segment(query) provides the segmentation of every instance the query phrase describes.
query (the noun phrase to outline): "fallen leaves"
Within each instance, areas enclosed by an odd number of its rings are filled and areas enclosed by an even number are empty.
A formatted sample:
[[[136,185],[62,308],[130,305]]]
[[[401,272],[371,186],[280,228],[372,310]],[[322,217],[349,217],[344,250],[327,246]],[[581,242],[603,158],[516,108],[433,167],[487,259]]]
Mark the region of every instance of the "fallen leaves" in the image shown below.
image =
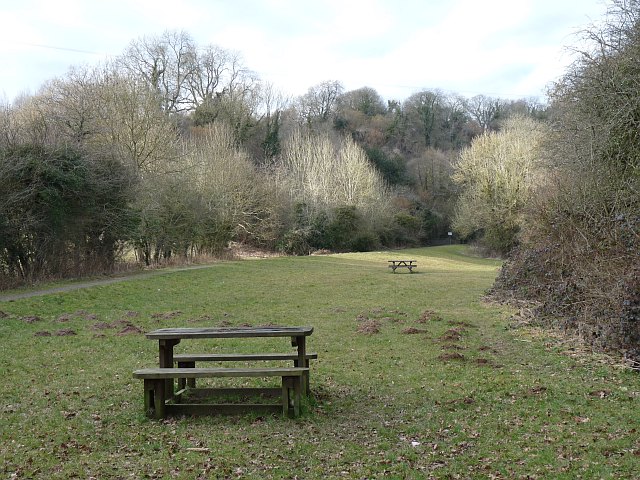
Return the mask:
[[[371,335],[375,334],[380,333],[380,322],[376,320],[371,319],[367,319],[360,322],[356,330],[359,333],[367,335]]]

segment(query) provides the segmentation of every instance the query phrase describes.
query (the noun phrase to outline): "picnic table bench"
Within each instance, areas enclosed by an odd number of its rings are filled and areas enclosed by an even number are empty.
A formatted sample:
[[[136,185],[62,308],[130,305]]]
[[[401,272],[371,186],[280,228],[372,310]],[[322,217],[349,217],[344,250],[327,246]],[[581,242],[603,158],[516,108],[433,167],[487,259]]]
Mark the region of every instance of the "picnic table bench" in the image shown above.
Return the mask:
[[[249,411],[272,412],[282,410],[282,414],[291,417],[297,417],[300,412],[300,405],[302,389],[302,377],[309,368],[173,368],[150,368],[134,371],[134,378],[144,379],[144,406],[146,415],[157,419],[161,419],[168,415],[192,415],[218,413],[240,413]],[[218,377],[281,377],[281,405],[265,404],[210,404],[182,403],[181,398],[184,391],[174,392],[173,397],[177,401],[169,403],[166,379],[175,379],[215,378]],[[259,389],[201,389],[200,396],[205,396],[214,393],[230,395],[245,390],[249,394],[256,394]]]
[[[390,265],[388,267],[392,269],[392,273],[396,273],[395,272],[397,268],[408,268],[409,272],[413,274],[413,268],[417,267],[417,260],[389,260]]]
[[[265,327],[171,328],[159,329],[146,334],[146,338],[159,341],[159,367],[136,370],[132,376],[144,380],[144,403],[147,416],[160,419],[167,415],[194,414],[237,413],[249,411],[280,412],[291,417],[299,416],[301,396],[309,394],[309,360],[318,358],[316,353],[306,353],[306,339],[313,331],[313,327],[291,327],[269,326]],[[185,339],[259,338],[262,337],[290,337],[292,346],[297,348],[297,352],[283,353],[187,353],[173,355],[174,347]],[[279,388],[256,387],[220,388],[195,388],[195,378],[231,378],[236,377],[281,377],[281,383]],[[235,395],[281,396],[280,404],[240,403],[183,403],[183,397],[196,398]],[[252,362],[259,360],[293,360],[293,367],[241,368],[195,368],[195,362]],[[178,379],[178,390],[174,391],[174,382]]]
[[[216,353],[212,354],[190,353],[184,354],[174,354],[173,359],[179,368],[195,368],[195,362],[239,362],[262,361],[293,361],[293,366],[298,367],[309,368],[309,360],[318,358],[318,353],[307,353],[301,365],[297,353]],[[195,389],[195,377],[189,379],[185,384],[185,378],[178,378],[178,388],[184,388],[188,386]],[[305,377],[304,389],[307,394],[309,390],[309,377],[308,373]]]

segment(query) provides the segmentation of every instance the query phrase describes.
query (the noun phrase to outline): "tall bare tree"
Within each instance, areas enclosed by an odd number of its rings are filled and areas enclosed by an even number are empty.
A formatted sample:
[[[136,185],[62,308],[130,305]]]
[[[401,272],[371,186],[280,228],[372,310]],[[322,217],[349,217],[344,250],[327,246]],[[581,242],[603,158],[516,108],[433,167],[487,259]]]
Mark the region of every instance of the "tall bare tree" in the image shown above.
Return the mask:
[[[495,129],[497,120],[504,105],[504,100],[483,95],[477,95],[466,101],[466,107],[469,114],[479,125],[482,133],[492,129]]]
[[[135,77],[141,78],[158,93],[163,109],[168,112],[180,112],[194,109],[193,100],[190,95],[190,79],[198,68],[196,46],[190,35],[184,31],[166,31],[158,36],[146,36],[132,42],[123,54],[118,58],[118,62],[123,69]]]
[[[315,122],[322,123],[326,122],[330,119],[334,112],[339,98],[343,91],[343,87],[341,83],[337,81],[326,81],[312,87],[302,96],[298,98],[297,107],[301,118],[309,125]]]

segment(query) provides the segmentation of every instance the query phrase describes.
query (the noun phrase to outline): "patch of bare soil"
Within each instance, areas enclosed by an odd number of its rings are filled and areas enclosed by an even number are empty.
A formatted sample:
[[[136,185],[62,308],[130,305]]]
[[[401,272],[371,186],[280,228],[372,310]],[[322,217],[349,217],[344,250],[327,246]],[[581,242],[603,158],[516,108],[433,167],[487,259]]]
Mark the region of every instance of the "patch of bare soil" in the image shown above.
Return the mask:
[[[361,321],[356,330],[359,333],[369,335],[376,334],[380,332],[380,322],[376,320],[371,319],[368,319]]]
[[[50,332],[46,331],[39,331],[34,333],[34,336],[39,337],[48,337],[52,336]]]
[[[461,340],[462,336],[462,329],[448,329],[440,338],[441,340],[446,341],[451,341],[453,342]]]
[[[134,325],[129,324],[131,325],[128,325],[117,333],[116,335],[121,336],[133,334],[138,334],[143,333],[143,330],[142,330]]]
[[[0,318],[5,318],[9,317],[9,313],[8,315],[7,313],[0,310]]]
[[[26,316],[22,317],[22,319],[25,323],[29,323],[30,324],[38,322],[42,320],[39,316],[35,315],[31,315],[33,316]]]
[[[442,317],[432,310],[425,310],[420,316],[418,320],[416,321],[419,323],[427,323],[431,321],[442,321]]]
[[[439,355],[437,358],[442,361],[465,361],[466,359],[467,358],[463,355],[458,353],[452,352],[454,353],[448,353]]]
[[[418,334],[427,333],[427,330],[423,329],[419,329],[414,327],[408,327],[402,330],[403,335],[404,334]]]

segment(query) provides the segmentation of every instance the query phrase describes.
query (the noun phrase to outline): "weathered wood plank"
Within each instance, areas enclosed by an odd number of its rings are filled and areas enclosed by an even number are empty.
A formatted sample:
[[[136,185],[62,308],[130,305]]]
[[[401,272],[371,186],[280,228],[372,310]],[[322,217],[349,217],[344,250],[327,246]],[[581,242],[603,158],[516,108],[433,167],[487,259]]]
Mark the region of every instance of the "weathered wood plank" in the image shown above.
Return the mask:
[[[200,398],[230,396],[249,396],[253,397],[257,396],[276,397],[281,394],[281,389],[278,387],[223,387],[217,388],[192,388],[185,390],[190,398]]]
[[[307,326],[292,327],[282,326],[274,326],[272,327],[221,327],[199,328],[165,328],[146,333],[145,336],[150,339],[179,339],[202,338],[242,338],[265,337],[307,336],[313,334],[313,326]]]
[[[235,353],[213,354],[190,354],[174,354],[173,357],[174,362],[178,362],[221,361],[247,361],[294,360],[298,359],[298,353],[262,353],[240,354]],[[307,360],[319,358],[317,353],[309,353],[304,356]]]
[[[165,407],[166,414],[171,416],[186,415],[196,416],[203,415],[228,414],[262,413],[267,414],[278,413],[282,412],[282,404],[181,404],[167,404]]]
[[[295,367],[290,368],[263,368],[259,369],[245,368],[150,368],[137,370],[133,372],[134,378],[145,379],[162,379],[185,378],[205,378],[228,377],[266,377],[289,376],[301,376],[308,372],[309,368]]]

